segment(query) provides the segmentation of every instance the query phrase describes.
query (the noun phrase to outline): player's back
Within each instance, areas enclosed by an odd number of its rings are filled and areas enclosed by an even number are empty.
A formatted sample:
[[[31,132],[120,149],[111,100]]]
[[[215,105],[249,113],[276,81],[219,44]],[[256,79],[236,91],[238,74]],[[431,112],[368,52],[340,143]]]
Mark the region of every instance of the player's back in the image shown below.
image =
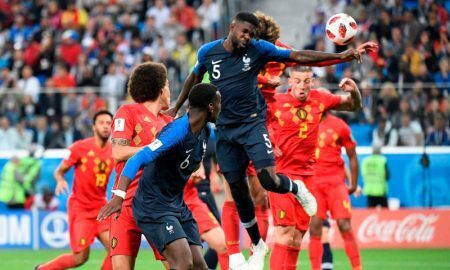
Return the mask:
[[[119,108],[114,117],[112,127],[112,138],[126,139],[130,141],[130,146],[141,147],[149,144],[154,140],[156,136],[163,127],[173,119],[162,114],[155,115],[146,108],[143,104],[137,103],[123,105]],[[131,201],[137,188],[137,181],[133,181],[128,188],[127,195],[125,202],[126,205],[131,205]],[[116,180],[114,186],[116,187],[121,173],[125,165],[126,161],[121,161],[116,164]],[[138,180],[142,173],[141,169],[134,180]]]
[[[73,187],[70,197],[70,201],[74,201],[88,208],[94,208],[103,206],[106,201],[106,189],[110,175],[114,167],[114,163],[111,157],[112,151],[112,147],[110,142],[106,143],[105,147],[101,148],[97,146],[94,136],[76,142],[69,147],[70,154],[68,158],[63,161],[66,165],[70,166],[74,165],[75,167]]]
[[[208,71],[210,77],[211,83],[218,87],[222,97],[221,102],[222,105],[217,124],[222,125],[233,124],[265,120],[265,103],[259,90],[257,84],[257,75],[264,64],[271,60],[283,60],[289,56],[289,51],[280,52],[276,50],[274,45],[262,40],[258,41],[252,40],[247,48],[241,52],[229,53],[223,46],[224,39],[220,39],[206,44],[199,49],[198,56],[198,61],[194,69],[195,73]]]
[[[327,114],[325,118],[321,122],[319,128],[318,144],[316,152],[317,162],[316,166],[317,174],[320,175],[332,174],[338,169],[343,169],[344,161],[342,157],[342,147],[355,147],[356,144],[351,135],[350,127],[341,119],[331,114]]]
[[[183,192],[185,185],[193,171],[197,170],[205,154],[208,140],[210,132],[208,127],[202,130],[201,135],[196,135],[191,132],[187,115],[177,119],[168,125],[161,131],[160,136],[176,137],[179,142],[173,147],[165,152],[145,167],[139,183],[139,187],[135,195],[133,206],[138,215],[144,216],[151,215],[155,217],[160,215],[164,215],[168,212],[181,214],[184,210]],[[155,143],[147,146],[156,149],[159,147],[156,140]]]

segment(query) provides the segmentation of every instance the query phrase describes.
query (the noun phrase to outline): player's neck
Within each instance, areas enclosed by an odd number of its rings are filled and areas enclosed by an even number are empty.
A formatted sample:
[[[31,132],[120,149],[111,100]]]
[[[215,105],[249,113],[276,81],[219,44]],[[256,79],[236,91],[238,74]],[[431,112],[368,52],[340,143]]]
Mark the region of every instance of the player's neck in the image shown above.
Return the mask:
[[[150,112],[154,115],[157,116],[158,114],[161,110],[161,106],[159,102],[159,100],[155,100],[157,101],[151,101],[143,102],[142,105]]]
[[[234,49],[233,45],[229,36],[228,36],[223,43],[223,48],[224,46],[225,50],[231,53],[235,50]]]
[[[104,148],[106,145],[108,141],[108,137],[107,139],[102,139],[102,138],[98,136],[94,136],[95,142],[96,145],[100,148]]]
[[[196,108],[190,108],[189,111],[188,117],[192,133],[196,135],[200,134],[202,130],[205,126],[207,122],[207,113]]]

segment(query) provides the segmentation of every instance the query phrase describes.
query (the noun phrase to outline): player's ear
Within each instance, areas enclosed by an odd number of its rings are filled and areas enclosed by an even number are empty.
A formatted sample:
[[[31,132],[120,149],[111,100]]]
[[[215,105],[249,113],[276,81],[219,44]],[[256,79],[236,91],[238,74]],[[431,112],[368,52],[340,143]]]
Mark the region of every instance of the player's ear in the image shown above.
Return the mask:
[[[208,107],[209,111],[209,112],[213,113],[214,111],[214,104],[213,103],[209,103]]]

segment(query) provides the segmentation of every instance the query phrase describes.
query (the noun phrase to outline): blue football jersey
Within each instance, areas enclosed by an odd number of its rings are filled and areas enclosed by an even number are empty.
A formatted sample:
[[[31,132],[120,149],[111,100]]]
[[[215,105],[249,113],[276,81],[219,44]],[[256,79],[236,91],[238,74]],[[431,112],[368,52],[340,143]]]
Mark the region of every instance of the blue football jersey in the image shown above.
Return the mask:
[[[140,167],[145,166],[143,173],[139,181],[138,188],[135,195],[133,205],[137,207],[138,211],[143,211],[138,215],[145,216],[147,213],[153,215],[158,212],[161,214],[169,212],[174,213],[181,213],[184,207],[183,192],[186,183],[194,171],[198,169],[206,153],[206,148],[210,134],[210,129],[207,125],[199,135],[192,134],[187,115],[175,120],[166,126],[152,143],[141,150],[128,160],[122,173],[123,176],[133,179]]]
[[[263,40],[252,40],[246,50],[238,53],[231,53],[225,50],[223,46],[224,39],[220,39],[206,44],[201,47],[198,52],[198,60],[193,71],[198,75],[208,72],[211,83],[218,87],[222,98],[221,105],[222,105],[218,120],[216,125],[225,125],[265,120],[265,102],[257,83],[257,76],[261,68],[269,61],[287,61],[292,50],[277,47],[271,43]]]

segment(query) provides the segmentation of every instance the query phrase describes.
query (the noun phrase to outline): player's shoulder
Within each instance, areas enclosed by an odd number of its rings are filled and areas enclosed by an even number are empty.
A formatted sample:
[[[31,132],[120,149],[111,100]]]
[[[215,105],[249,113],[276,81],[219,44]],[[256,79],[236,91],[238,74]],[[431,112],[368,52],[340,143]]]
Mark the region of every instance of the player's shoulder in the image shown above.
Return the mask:
[[[278,102],[288,102],[292,100],[293,100],[293,98],[291,94],[286,92],[287,93],[276,93],[274,96],[274,97],[277,103]]]
[[[341,129],[346,129],[350,130],[350,128],[348,124],[341,118],[332,114],[328,114],[328,122],[335,126],[340,128]]]
[[[94,138],[93,137],[89,137],[87,138],[83,138],[85,139],[78,140],[72,143],[69,147],[69,149],[74,149],[81,150],[86,148],[86,149],[91,147],[94,142]]]
[[[209,52],[214,49],[214,48],[220,44],[222,44],[224,40],[223,39],[220,39],[216,40],[206,43],[199,48],[198,53],[198,60],[202,60],[207,56],[208,52]]]
[[[140,104],[136,103],[127,103],[129,104],[124,104],[119,107],[116,113],[116,115],[121,115],[121,117],[125,115],[126,116],[132,116],[134,115],[130,112],[135,112],[139,110],[140,106]]]

